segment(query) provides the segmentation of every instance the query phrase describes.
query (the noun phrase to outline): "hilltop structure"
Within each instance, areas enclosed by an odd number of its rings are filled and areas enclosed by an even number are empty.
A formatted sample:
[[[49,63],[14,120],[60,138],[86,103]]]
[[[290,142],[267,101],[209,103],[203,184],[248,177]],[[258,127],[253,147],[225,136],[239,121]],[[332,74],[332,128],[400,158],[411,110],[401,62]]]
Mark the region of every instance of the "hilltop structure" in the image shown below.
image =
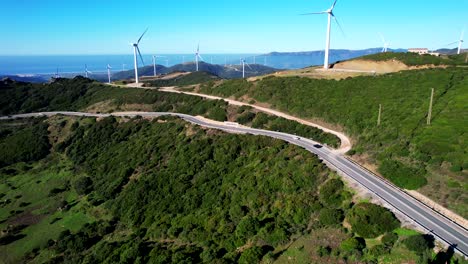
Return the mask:
[[[427,54],[435,56],[440,56],[440,53],[436,52],[429,51],[429,49],[427,48],[411,48],[407,50],[409,51],[407,52],[414,53],[418,53],[419,55],[423,55]]]

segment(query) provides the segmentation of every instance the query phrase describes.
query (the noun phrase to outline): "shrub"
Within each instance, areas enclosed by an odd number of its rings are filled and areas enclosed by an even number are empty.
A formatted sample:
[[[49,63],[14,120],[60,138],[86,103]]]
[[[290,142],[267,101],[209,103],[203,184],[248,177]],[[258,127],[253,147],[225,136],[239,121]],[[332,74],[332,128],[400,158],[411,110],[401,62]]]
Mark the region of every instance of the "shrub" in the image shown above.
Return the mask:
[[[361,251],[366,247],[365,242],[365,240],[361,238],[351,237],[342,241],[340,245],[340,249],[346,252]]]
[[[338,179],[331,179],[325,183],[320,189],[320,200],[325,204],[329,206],[336,207],[340,207],[343,201],[344,197],[343,198],[342,193],[344,186],[344,185],[342,181]]]
[[[428,249],[430,249],[434,247],[434,239],[435,238],[430,235],[416,235],[408,237],[404,241],[403,239],[403,244],[410,250],[416,252],[417,254],[421,254]]]
[[[319,220],[322,225],[336,225],[341,224],[344,218],[344,214],[342,210],[332,209],[322,209],[320,212],[319,216]]]
[[[239,259],[239,264],[248,264],[259,263],[263,255],[263,249],[257,246],[254,246],[244,251]]]
[[[365,238],[374,238],[386,232],[389,232],[400,226],[399,222],[393,214],[387,209],[377,205],[368,203],[360,203],[362,204],[355,205],[347,215],[348,222],[352,225],[352,230],[356,233]]]
[[[382,237],[381,241],[384,245],[392,247],[394,244],[398,239],[398,234],[389,232],[390,233],[387,233]]]
[[[74,188],[79,195],[85,195],[92,191],[92,181],[90,177],[86,176],[82,177],[81,177],[75,181]]]
[[[379,172],[389,179],[399,187],[412,190],[417,189],[427,184],[427,181],[424,175],[426,170],[422,169],[418,169],[407,166],[400,162],[394,160],[384,159],[379,167]]]

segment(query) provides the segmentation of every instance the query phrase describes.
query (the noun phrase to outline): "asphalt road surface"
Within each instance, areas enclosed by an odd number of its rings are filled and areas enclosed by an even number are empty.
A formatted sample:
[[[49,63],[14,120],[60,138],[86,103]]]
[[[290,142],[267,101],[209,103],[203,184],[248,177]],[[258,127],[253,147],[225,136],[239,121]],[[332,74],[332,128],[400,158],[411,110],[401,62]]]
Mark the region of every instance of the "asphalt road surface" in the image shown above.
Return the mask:
[[[51,116],[59,114],[71,116],[105,117],[112,116],[125,116],[132,117],[136,116],[149,117],[155,117],[167,115],[177,116],[187,121],[204,127],[217,129],[232,133],[240,133],[266,136],[286,141],[298,146],[300,146],[317,155],[335,169],[345,174],[359,183],[380,198],[388,205],[414,221],[414,223],[420,226],[426,230],[438,240],[446,244],[453,246],[455,250],[467,257],[468,255],[468,231],[464,228],[418,201],[389,182],[370,172],[340,154],[335,152],[330,148],[308,139],[285,133],[251,128],[217,122],[211,122],[205,119],[188,115],[182,114],[162,112],[124,112],[108,114],[96,114],[73,112],[43,112],[0,117],[0,119],[25,118],[30,117]]]

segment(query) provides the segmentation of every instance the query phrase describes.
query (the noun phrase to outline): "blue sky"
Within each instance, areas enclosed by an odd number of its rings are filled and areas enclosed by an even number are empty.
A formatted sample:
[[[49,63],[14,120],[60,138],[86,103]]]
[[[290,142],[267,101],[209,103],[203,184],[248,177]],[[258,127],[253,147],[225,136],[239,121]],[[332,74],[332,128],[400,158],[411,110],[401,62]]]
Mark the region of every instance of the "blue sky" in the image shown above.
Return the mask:
[[[57,54],[124,54],[133,52],[129,43],[137,40],[140,34],[149,26],[149,31],[142,41],[140,47],[143,53],[193,53],[199,41],[203,53],[264,53],[274,51],[293,51],[320,50],[324,48],[326,27],[326,15],[308,16],[300,16],[301,13],[322,11],[330,7],[333,0],[292,0],[284,1],[262,0],[148,0],[127,1],[108,0],[2,0],[0,22],[2,26],[2,38],[0,42],[0,55]],[[382,32],[393,48],[425,47],[437,48],[458,40],[462,30],[468,23],[468,0],[394,0],[390,1],[372,0],[339,0],[335,9],[335,13],[345,32],[344,36],[333,23],[331,48],[359,49],[382,46],[378,32]]]

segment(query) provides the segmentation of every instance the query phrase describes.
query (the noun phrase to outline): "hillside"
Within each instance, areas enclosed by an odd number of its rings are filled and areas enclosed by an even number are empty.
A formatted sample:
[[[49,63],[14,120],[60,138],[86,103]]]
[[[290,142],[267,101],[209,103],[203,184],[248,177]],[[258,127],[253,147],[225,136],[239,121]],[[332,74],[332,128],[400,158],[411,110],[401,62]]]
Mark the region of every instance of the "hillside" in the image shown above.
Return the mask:
[[[351,153],[356,159],[382,174],[399,186],[409,189],[416,189],[445,206],[468,218],[467,200],[468,165],[466,129],[468,125],[466,118],[460,118],[467,115],[468,111],[466,103],[468,99],[468,68],[449,68],[409,71],[371,77],[360,77],[345,79],[339,81],[302,78],[283,78],[269,77],[253,82],[227,81],[220,85],[206,84],[202,86],[201,92],[226,97],[233,97],[269,105],[273,108],[293,114],[299,117],[324,121],[332,125],[344,128],[345,132],[353,136],[355,141],[354,149]],[[426,126],[426,121],[431,87],[435,87],[435,97],[432,124]],[[377,127],[377,118],[380,103],[383,107],[382,124]]]
[[[468,65],[468,63],[466,60],[466,54],[452,55],[443,55],[438,57],[430,55],[418,55],[420,54],[405,52],[407,53],[400,53],[388,52],[386,53],[381,53],[360,57],[359,60],[380,61],[385,61],[394,60],[399,61],[403,63],[408,66],[413,66],[432,65],[436,66],[445,65],[451,66],[458,65]]]
[[[0,206],[0,258],[7,263],[65,262],[72,263],[148,262],[153,263],[257,263],[262,259],[267,262],[280,261],[294,253],[285,247],[296,237],[318,238],[312,243],[307,243],[306,257],[311,261],[341,262],[348,259],[389,263],[393,260],[406,261],[425,260],[430,254],[432,240],[413,231],[399,228],[400,224],[392,213],[377,205],[352,200],[352,195],[338,178],[316,157],[302,149],[274,139],[248,135],[231,135],[194,126],[173,118],[162,118],[150,121],[136,118],[129,120],[57,117],[53,118],[5,121],[0,122],[0,146],[10,145],[14,148],[0,148],[0,157],[9,156],[8,150],[17,154],[15,160],[0,165],[0,191],[2,199]],[[40,144],[14,144],[13,140],[35,142]],[[422,239],[423,244],[416,248],[414,240]],[[326,233],[327,240],[318,239]],[[34,152],[39,154],[34,156],[26,155]],[[444,257],[446,253],[442,252],[437,255]]]
[[[268,65],[273,65],[278,68],[283,69],[299,69],[312,66],[323,65],[324,55],[324,50],[318,51],[289,52],[273,52],[263,56],[267,56]],[[330,49],[330,62],[333,63],[340,61],[348,60],[359,57],[372,54],[380,53],[383,48],[372,48],[368,49],[358,50],[334,49]],[[398,52],[403,52],[407,50],[393,50],[391,51]],[[262,61],[262,56],[259,56],[259,61]]]
[[[119,88],[101,84],[82,77],[77,77],[73,79],[58,79],[53,83],[45,85],[41,84],[19,83],[12,81],[0,83],[0,115],[6,115],[44,111],[80,111],[97,112],[134,111],[175,112],[201,116],[218,121],[230,121],[253,126],[257,128],[263,128],[292,133],[313,139],[333,147],[339,146],[340,142],[336,136],[302,124],[282,118],[259,113],[249,108],[230,106],[222,100],[208,100],[195,96],[191,96],[182,94],[166,93],[153,90]]]
[[[242,77],[242,69],[240,65],[236,65],[224,66],[215,64],[211,64],[203,62],[199,62],[199,71],[208,73],[219,77],[225,79],[233,79]],[[186,63],[182,64],[175,65],[171,67],[165,67],[161,65],[157,65],[157,74],[167,74],[175,72],[196,72],[196,67],[195,63]],[[257,64],[253,64],[255,65],[250,65],[251,69],[246,66],[246,76],[249,77],[255,76],[259,76],[275,72],[278,70],[273,68]],[[113,74],[112,78],[115,80],[121,80],[130,79],[134,78],[134,70],[125,71]],[[139,68],[139,76],[154,76],[154,70],[153,66],[147,66]]]
[[[211,74],[207,72],[193,72],[186,74],[180,74],[173,76],[168,75],[162,78],[155,79],[146,81],[144,81],[144,86],[151,87],[164,87],[179,86],[183,86],[203,83],[205,82],[219,80],[220,78],[215,75]]]

